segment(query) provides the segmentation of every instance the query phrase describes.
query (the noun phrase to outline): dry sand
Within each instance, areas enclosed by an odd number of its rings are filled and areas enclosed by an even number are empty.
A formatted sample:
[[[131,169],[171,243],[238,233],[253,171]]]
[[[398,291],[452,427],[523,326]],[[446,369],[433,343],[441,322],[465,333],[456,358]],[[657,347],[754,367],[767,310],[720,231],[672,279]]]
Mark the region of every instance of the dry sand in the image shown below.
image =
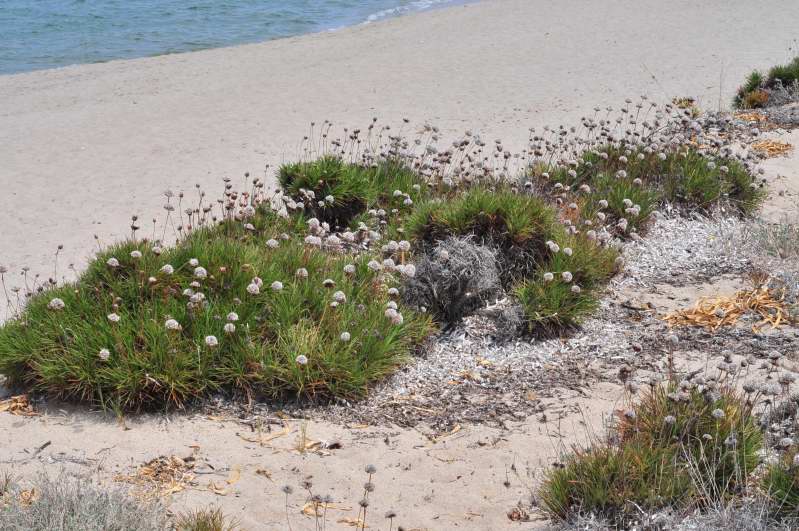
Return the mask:
[[[0,77],[0,264],[49,274],[56,244],[66,245],[61,262],[80,264],[92,251],[94,233],[107,242],[126,234],[130,214],[158,215],[162,189],[190,189],[196,182],[213,191],[223,176],[234,176],[291,158],[310,121],[328,119],[343,125],[364,125],[373,115],[393,124],[408,116],[415,124],[430,120],[452,136],[468,128],[520,148],[528,127],[571,122],[595,105],[617,105],[626,97],[646,93],[658,102],[689,94],[709,109],[728,102],[737,82],[751,69],[783,60],[796,34],[799,6],[796,2],[689,1],[584,1],[491,0],[340,31],[241,47]],[[407,529],[466,529],[541,528],[545,522],[513,523],[506,514],[519,501],[529,502],[531,487],[562,446],[586,440],[586,428],[600,430],[603,418],[620,403],[621,387],[603,383],[548,405],[546,422],[535,416],[504,431],[470,424],[447,436],[431,440],[421,430],[342,426],[315,419],[306,424],[308,441],[341,441],[340,450],[297,452],[301,421],[288,421],[290,432],[262,445],[246,441],[257,436],[234,421],[177,415],[131,418],[125,424],[79,408],[27,419],[0,413],[0,469],[11,467],[26,478],[41,468],[54,472],[63,467],[88,473],[106,482],[159,455],[188,456],[196,444],[199,457],[208,462],[191,490],[171,496],[172,510],[217,503],[251,530],[285,529],[281,486],[312,475],[316,491],[329,493],[350,511],[331,511],[331,522],[356,513],[366,463],[378,465],[372,529],[386,529],[381,514],[394,507]],[[792,193],[799,191],[796,154],[770,163],[769,175]],[[313,521],[299,515],[303,497],[295,493],[290,508],[296,529],[313,528]],[[699,291],[684,290],[651,302],[666,307],[695,296]],[[767,210],[776,214],[791,211],[791,194],[774,197]],[[352,529],[344,523],[327,528]]]

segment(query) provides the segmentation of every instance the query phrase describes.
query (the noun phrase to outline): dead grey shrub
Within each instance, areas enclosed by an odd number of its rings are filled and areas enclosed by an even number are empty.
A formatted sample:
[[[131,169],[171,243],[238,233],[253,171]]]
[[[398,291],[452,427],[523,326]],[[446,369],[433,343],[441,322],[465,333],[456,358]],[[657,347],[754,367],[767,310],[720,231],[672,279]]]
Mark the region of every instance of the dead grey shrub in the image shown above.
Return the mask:
[[[82,478],[62,473],[54,479],[43,473],[39,475],[33,486],[33,501],[28,505],[20,503],[20,487],[14,484],[6,494],[4,503],[0,503],[0,529],[8,531],[162,531],[169,528],[167,520],[157,505],[141,505],[119,489],[102,488]]]
[[[502,292],[496,253],[489,248],[475,243],[471,237],[451,237],[438,243],[417,261],[415,276],[406,280],[403,293],[404,302],[412,307],[424,308],[440,322],[446,325],[454,325],[464,317],[482,307],[490,300],[499,296]]]
[[[791,222],[792,220],[786,217],[777,223],[756,222],[749,229],[749,236],[758,249],[783,260],[788,259],[793,259],[799,257],[799,225]]]
[[[770,515],[766,501],[761,499],[749,499],[737,504],[721,505],[714,505],[687,515],[677,509],[651,513],[642,511],[640,522],[629,528],[644,531],[759,531],[763,530],[778,531],[788,531],[796,528],[797,521],[791,520],[776,521]],[[615,528],[606,521],[591,515],[577,515],[570,521],[552,527],[552,531],[603,531]]]

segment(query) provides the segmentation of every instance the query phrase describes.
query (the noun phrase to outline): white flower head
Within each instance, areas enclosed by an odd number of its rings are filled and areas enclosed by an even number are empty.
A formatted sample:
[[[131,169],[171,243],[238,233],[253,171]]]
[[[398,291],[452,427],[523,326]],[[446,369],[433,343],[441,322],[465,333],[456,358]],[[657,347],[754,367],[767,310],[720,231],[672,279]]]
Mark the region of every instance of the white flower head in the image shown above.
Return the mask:
[[[579,285],[575,284],[573,286],[572,284],[571,291],[572,293],[577,294],[581,293],[581,289]]]
[[[131,258],[135,260],[139,259],[143,256],[142,255],[141,251],[137,250],[133,250],[130,254]]]
[[[120,316],[116,313],[112,313],[107,315],[107,319],[111,322],[114,323],[118,323],[120,320]]]
[[[402,252],[409,252],[411,248],[411,245],[409,241],[405,240],[401,240],[398,245],[399,250]]]
[[[343,271],[346,275],[351,275],[355,274],[356,270],[356,266],[352,264],[348,264],[344,266]]]
[[[218,346],[218,340],[215,336],[211,335],[209,335],[205,337],[205,343],[209,348],[213,348],[217,346]]]
[[[236,322],[240,319],[239,318],[238,314],[235,312],[229,312],[226,317],[227,321],[232,322]]]
[[[160,272],[167,275],[171,275],[174,273],[174,269],[172,265],[168,264],[165,264],[165,265],[161,267]]]
[[[182,330],[182,327],[178,321],[174,319],[169,319],[165,321],[165,326],[167,330],[175,331],[179,331]]]
[[[249,294],[252,295],[257,295],[260,293],[260,289],[258,285],[257,284],[253,282],[248,285],[246,289]]]
[[[151,249],[154,254],[158,256],[158,255],[162,254],[163,251],[161,247],[159,246],[155,246]]]
[[[546,282],[550,282],[554,280],[554,276],[553,273],[549,272],[545,272],[543,276],[544,281]]]
[[[116,258],[112,257],[108,259],[106,263],[109,267],[114,268],[118,268],[120,265],[119,261]]]
[[[371,260],[367,265],[370,270],[375,271],[379,271],[382,269],[382,265],[377,261],[375,260]]]
[[[403,275],[409,278],[411,278],[415,277],[416,271],[416,266],[413,264],[406,264],[400,271]]]
[[[193,258],[189,260],[189,264],[191,267],[195,267],[199,266],[199,260],[195,258]]]
[[[110,352],[108,349],[104,348],[100,350],[98,354],[99,358],[103,361],[107,361],[110,357]]]
[[[568,271],[564,271],[561,275],[562,279],[567,283],[572,281],[573,277],[572,273]]]
[[[225,333],[230,334],[234,333],[236,330],[236,325],[231,322],[229,322],[224,325],[223,329]]]
[[[308,364],[308,358],[304,355],[298,355],[295,359],[296,363],[303,366]]]
[[[282,282],[278,281],[274,281],[271,285],[271,289],[274,291],[281,291],[284,287]]]
[[[388,289],[388,295],[391,297],[398,297],[399,295],[399,291],[397,288],[393,287]]]
[[[343,342],[349,342],[351,338],[351,337],[350,333],[345,331],[346,332],[342,332],[340,336],[340,340]]]
[[[275,249],[279,247],[279,243],[278,240],[274,239],[270,239],[266,241],[266,246],[271,249]]]
[[[568,256],[572,256],[573,255],[573,251],[571,248],[567,247],[563,249],[563,253]]]
[[[52,299],[51,299],[47,306],[49,310],[54,310],[58,311],[63,309],[65,306],[65,304],[63,300],[59,298],[54,298]]]
[[[345,303],[347,299],[345,293],[342,291],[336,291],[333,295],[333,300],[339,303]]]
[[[300,268],[296,270],[295,276],[298,278],[303,279],[307,279],[309,274],[307,269],[305,268]]]
[[[202,279],[203,279],[207,278],[208,274],[206,269],[202,267],[196,267],[194,270],[194,274],[195,278]]]
[[[712,411],[711,414],[715,419],[723,419],[725,416],[725,412],[722,410],[717,408]]]

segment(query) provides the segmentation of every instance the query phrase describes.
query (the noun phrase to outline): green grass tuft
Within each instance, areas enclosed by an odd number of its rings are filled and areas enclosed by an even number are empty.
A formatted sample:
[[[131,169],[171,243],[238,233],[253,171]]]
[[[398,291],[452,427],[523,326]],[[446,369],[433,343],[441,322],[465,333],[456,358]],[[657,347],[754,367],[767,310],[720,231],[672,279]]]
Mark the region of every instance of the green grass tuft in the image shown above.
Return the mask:
[[[333,227],[349,227],[357,216],[372,208],[409,210],[406,200],[419,201],[427,195],[428,187],[424,179],[398,160],[386,160],[366,166],[347,163],[335,156],[325,156],[313,161],[288,164],[281,167],[278,175],[279,181],[285,193],[297,201],[304,203],[306,214],[328,223]],[[304,198],[303,191],[313,191],[313,199]],[[396,190],[407,195],[395,195]],[[325,199],[332,198],[332,202]]]
[[[177,518],[175,524],[176,531],[235,531],[240,529],[236,521],[229,518],[223,513],[221,509],[218,508],[214,509],[202,509],[181,514]]]

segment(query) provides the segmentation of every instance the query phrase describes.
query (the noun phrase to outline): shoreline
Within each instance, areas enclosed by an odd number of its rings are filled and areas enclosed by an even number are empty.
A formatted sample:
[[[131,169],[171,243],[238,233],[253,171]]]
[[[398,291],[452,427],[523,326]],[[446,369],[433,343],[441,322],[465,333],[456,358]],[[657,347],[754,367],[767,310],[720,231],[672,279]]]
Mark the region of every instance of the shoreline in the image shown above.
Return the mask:
[[[117,57],[87,62],[72,63],[63,65],[10,72],[0,72],[0,78],[14,76],[21,76],[84,67],[88,67],[118,62],[139,61],[179,55],[250,46],[256,46],[291,39],[329,34],[405,17],[417,15],[423,15],[430,12],[468,6],[484,0],[436,0],[433,4],[426,7],[404,11],[404,6],[398,6],[370,14],[367,18],[359,19],[348,24],[289,35],[276,36],[262,39],[228,43],[220,46],[211,46],[179,51],[165,51],[160,53],[130,57]],[[395,14],[382,14],[393,11],[400,11]],[[448,2],[440,6],[439,2]],[[379,14],[379,18],[371,19]]]
[[[24,265],[47,278],[57,245],[66,246],[58,261],[81,268],[95,247],[94,234],[103,245],[125,237],[131,214],[147,219],[160,213],[159,196],[164,189],[192,192],[196,183],[213,192],[224,177],[238,178],[246,172],[260,176],[266,163],[274,167],[296,156],[296,147],[311,121],[331,120],[338,127],[367,125],[375,115],[385,124],[399,125],[406,116],[414,126],[429,123],[440,126],[445,141],[471,129],[489,140],[499,137],[512,152],[526,145],[528,127],[574,123],[596,105],[617,105],[644,92],[657,101],[690,94],[705,108],[727,101],[747,70],[781,60],[795,32],[788,21],[799,18],[799,6],[788,2],[772,2],[787,15],[775,23],[759,8],[740,2],[733,9],[718,0],[693,8],[691,20],[684,20],[688,2],[680,1],[664,6],[652,0],[634,11],[617,0],[587,11],[574,1],[548,5],[520,0],[485,0],[328,32],[224,48],[0,76],[0,182],[5,193],[0,198],[0,264],[18,272]],[[771,29],[765,35],[742,31],[754,24]],[[600,15],[608,19],[598,35],[595,22]]]

